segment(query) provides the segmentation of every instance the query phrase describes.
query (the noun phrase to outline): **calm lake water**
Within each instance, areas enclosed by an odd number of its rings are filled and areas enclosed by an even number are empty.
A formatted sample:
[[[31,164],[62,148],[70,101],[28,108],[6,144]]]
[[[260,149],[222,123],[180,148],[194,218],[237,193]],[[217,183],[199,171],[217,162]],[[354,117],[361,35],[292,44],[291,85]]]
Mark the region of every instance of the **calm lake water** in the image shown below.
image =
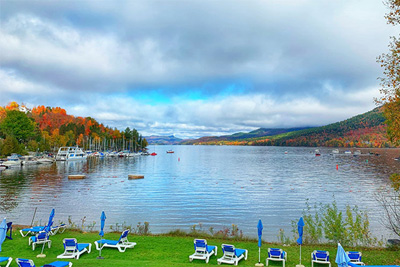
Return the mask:
[[[215,146],[151,146],[149,152],[158,152],[157,156],[142,156],[134,158],[115,158],[93,159],[77,162],[58,162],[52,165],[40,165],[6,170],[0,173],[0,216],[7,216],[8,220],[18,224],[31,224],[35,208],[37,208],[35,220],[43,224],[47,221],[51,208],[56,208],[55,222],[67,221],[69,216],[78,225],[86,215],[86,225],[96,220],[95,230],[99,228],[101,210],[105,211],[107,218],[106,223],[107,227],[116,223],[136,226],[138,222],[150,222],[150,232],[159,233],[175,229],[189,230],[192,225],[201,223],[205,231],[212,227],[217,231],[236,223],[246,236],[256,236],[258,219],[262,219],[264,225],[263,240],[277,240],[279,229],[284,229],[287,235],[291,235],[291,220],[297,221],[306,207],[306,199],[311,205],[318,202],[331,203],[335,199],[342,210],[346,204],[357,205],[362,211],[368,211],[373,234],[379,238],[383,235],[389,237],[388,232],[380,225],[381,209],[373,197],[377,189],[388,184],[391,173],[400,171],[400,162],[392,159],[400,154],[399,149],[364,149],[361,153],[376,152],[381,156],[358,156],[341,155],[329,155],[331,149],[320,149],[322,156],[318,157],[314,156],[314,148]],[[68,180],[69,174],[86,174],[86,180]],[[128,174],[142,174],[146,178],[139,180],[128,180]],[[176,152],[170,155],[165,152],[171,148]]]

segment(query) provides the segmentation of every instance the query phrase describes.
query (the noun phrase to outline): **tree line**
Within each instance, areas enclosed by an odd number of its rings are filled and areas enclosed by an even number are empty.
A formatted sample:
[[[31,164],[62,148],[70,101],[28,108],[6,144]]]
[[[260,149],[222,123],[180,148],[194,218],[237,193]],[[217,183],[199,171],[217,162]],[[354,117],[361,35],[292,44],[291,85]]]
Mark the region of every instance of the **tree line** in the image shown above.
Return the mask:
[[[79,146],[85,149],[105,151],[108,150],[123,150],[138,151],[146,147],[148,144],[145,138],[135,129],[131,129],[128,127],[123,131],[103,125],[90,117],[77,117],[67,114],[66,110],[59,107],[52,107],[38,106],[29,110],[24,105],[20,105],[14,101],[4,107],[0,107],[0,155],[7,156],[13,153],[25,154],[27,151],[56,152],[60,146]]]

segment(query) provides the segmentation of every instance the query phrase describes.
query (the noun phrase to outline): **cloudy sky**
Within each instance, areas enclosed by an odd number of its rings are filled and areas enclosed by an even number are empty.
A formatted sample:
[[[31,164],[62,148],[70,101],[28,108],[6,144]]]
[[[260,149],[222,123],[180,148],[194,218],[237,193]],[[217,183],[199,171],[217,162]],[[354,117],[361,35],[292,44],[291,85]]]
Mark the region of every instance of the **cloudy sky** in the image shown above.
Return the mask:
[[[39,105],[64,107],[69,114],[93,117],[107,125],[118,129],[135,128],[145,135],[174,135],[181,138],[228,134],[241,131],[250,131],[261,127],[272,128],[326,125],[368,111],[375,107],[373,98],[379,96],[379,79],[383,71],[376,62],[376,57],[386,51],[390,36],[395,34],[395,28],[386,24],[384,17],[387,10],[380,0],[218,0],[134,0],[128,1],[90,0],[46,0],[40,1],[0,0],[0,105],[4,106],[11,101],[28,104],[28,108]]]

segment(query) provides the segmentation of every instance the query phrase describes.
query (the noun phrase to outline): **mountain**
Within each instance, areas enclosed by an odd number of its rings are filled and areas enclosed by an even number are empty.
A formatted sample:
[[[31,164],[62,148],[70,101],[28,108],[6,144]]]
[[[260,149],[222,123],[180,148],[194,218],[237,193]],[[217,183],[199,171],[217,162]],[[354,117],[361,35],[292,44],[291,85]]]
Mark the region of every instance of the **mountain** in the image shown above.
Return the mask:
[[[256,130],[246,133],[241,132],[230,135],[226,135],[217,137],[217,136],[202,137],[198,139],[187,140],[183,140],[180,144],[202,144],[210,142],[214,143],[216,142],[227,141],[227,142],[231,141],[247,139],[255,138],[259,137],[270,136],[287,133],[289,132],[303,130],[303,129],[307,129],[310,127],[305,127],[301,128],[288,128],[290,129],[280,128],[270,129],[264,128],[260,128]]]
[[[169,136],[149,136],[145,137],[149,145],[174,145],[178,144],[183,141],[182,139],[178,138],[177,138],[173,135]]]
[[[184,142],[184,144],[213,145],[217,144],[224,145],[253,145],[276,146],[311,146],[315,147],[319,146],[336,147],[388,147],[391,145],[386,136],[385,118],[383,116],[381,106],[370,111],[343,121],[330,124],[325,126],[309,128],[273,129],[266,129],[262,128],[248,133],[238,133],[231,135],[216,137],[203,137],[199,139]]]

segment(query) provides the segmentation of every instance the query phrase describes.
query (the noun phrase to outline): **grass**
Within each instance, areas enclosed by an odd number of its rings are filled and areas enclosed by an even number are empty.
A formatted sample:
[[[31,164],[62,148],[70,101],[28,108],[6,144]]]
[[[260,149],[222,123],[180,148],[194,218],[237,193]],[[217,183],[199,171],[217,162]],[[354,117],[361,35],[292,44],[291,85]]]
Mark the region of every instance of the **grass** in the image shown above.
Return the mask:
[[[32,247],[28,245],[28,237],[23,238],[16,230],[13,235],[13,240],[6,240],[3,244],[0,256],[9,256],[13,258],[25,258],[32,259],[38,267],[56,260],[56,256],[64,252],[62,238],[73,237],[77,238],[79,243],[92,243],[92,252],[89,254],[82,254],[79,260],[71,259],[74,267],[80,266],[85,267],[99,267],[156,266],[213,266],[217,265],[217,258],[222,256],[221,244],[225,243],[232,244],[239,248],[247,249],[249,251],[247,261],[244,260],[240,261],[239,266],[254,266],[258,261],[258,247],[256,241],[243,241],[227,240],[212,238],[206,238],[209,244],[218,246],[218,257],[212,256],[208,265],[203,261],[199,260],[195,260],[191,263],[187,257],[193,253],[193,237],[187,236],[154,235],[146,236],[138,236],[130,234],[128,237],[129,241],[138,243],[133,249],[129,249],[124,253],[120,253],[117,249],[105,248],[102,251],[102,256],[106,259],[102,260],[95,259],[100,254],[95,248],[93,242],[99,239],[98,233],[83,233],[71,230],[67,230],[62,234],[58,234],[51,237],[52,245],[50,249],[46,246],[43,253],[47,255],[44,259],[35,257],[41,252],[42,245],[38,246],[35,251],[32,251]],[[372,248],[346,248],[344,249],[362,251],[363,255],[363,262],[369,265],[387,265],[400,264],[400,251]],[[299,246],[283,246],[275,244],[263,243],[261,250],[261,260],[265,266],[265,261],[268,247],[272,247],[283,248],[288,254],[288,260],[285,266],[294,266],[299,263]],[[311,252],[315,249],[328,250],[331,256],[331,260],[332,266],[337,266],[334,262],[336,251],[336,246],[330,245],[314,245],[312,246],[302,246],[302,264],[308,267],[311,266],[310,257]],[[106,233],[104,238],[116,240],[120,237],[120,233]],[[277,262],[270,262],[270,266],[283,266]],[[14,260],[10,266],[18,266]],[[325,265],[315,265],[315,267],[323,266]]]

